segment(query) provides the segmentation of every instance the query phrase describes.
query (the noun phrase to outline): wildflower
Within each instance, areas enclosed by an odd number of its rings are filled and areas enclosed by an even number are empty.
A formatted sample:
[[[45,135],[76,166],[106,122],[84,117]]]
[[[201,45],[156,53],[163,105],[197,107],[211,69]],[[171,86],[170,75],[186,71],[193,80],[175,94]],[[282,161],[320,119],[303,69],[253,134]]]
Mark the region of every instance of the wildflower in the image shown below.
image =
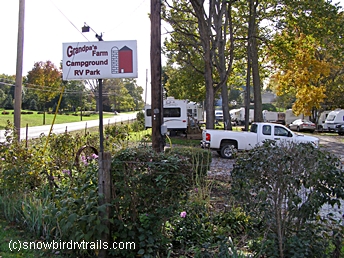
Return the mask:
[[[93,160],[94,159],[97,159],[98,157],[99,156],[94,153],[92,155]]]
[[[81,156],[81,159],[85,166],[89,165],[88,164],[88,161],[86,156]]]
[[[182,211],[180,214],[180,217],[185,218],[186,216],[186,211]]]
[[[197,193],[198,192],[198,188],[196,188],[193,190]]]
[[[5,158],[1,158],[2,161],[5,161]]]
[[[62,172],[67,175],[69,176],[71,174],[70,170],[66,169],[62,169],[64,170]]]

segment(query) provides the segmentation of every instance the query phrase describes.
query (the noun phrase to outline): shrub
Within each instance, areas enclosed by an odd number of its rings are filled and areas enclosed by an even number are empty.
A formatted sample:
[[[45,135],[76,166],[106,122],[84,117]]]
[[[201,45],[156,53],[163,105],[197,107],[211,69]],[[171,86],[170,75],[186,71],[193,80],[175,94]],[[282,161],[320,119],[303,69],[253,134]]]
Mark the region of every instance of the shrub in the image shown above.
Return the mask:
[[[8,121],[5,132],[6,143],[0,145],[0,158],[1,162],[0,173],[0,194],[7,193],[11,194],[16,193],[19,189],[23,192],[28,192],[40,185],[42,181],[41,175],[40,174],[42,165],[41,156],[38,148],[27,148],[24,141],[20,142],[13,140],[16,132],[14,129],[12,124]]]
[[[123,250],[118,250],[119,253],[114,253],[116,257],[134,257],[137,255],[148,257],[155,257],[159,254],[166,254],[166,238],[162,232],[163,226],[166,221],[175,214],[179,213],[179,201],[187,198],[187,192],[192,187],[192,183],[188,179],[192,173],[192,164],[175,155],[155,152],[150,148],[132,148],[119,151],[113,158],[112,169],[113,180],[115,195],[113,201],[113,205],[115,210],[113,230],[115,239],[138,243],[135,253]]]
[[[255,219],[251,232],[255,237],[252,248],[258,253],[267,257],[329,257],[332,230],[339,231],[339,224],[331,225],[326,216],[319,216],[319,212],[325,203],[331,205],[340,204],[340,199],[344,199],[344,179],[341,172],[337,166],[339,162],[338,158],[325,151],[315,148],[310,144],[284,144],[277,146],[275,142],[267,141],[262,146],[256,147],[250,151],[238,157],[235,167],[231,174],[232,180],[231,192],[235,199],[248,215]],[[324,211],[320,214],[324,215]]]
[[[199,175],[203,178],[206,176],[208,171],[210,167],[210,164],[212,160],[211,152],[209,150],[205,150],[200,148],[184,147],[173,147],[169,149],[167,149],[167,153],[171,154],[172,155],[177,156],[181,159],[184,159],[188,161],[192,166],[195,173],[194,176],[198,176]]]

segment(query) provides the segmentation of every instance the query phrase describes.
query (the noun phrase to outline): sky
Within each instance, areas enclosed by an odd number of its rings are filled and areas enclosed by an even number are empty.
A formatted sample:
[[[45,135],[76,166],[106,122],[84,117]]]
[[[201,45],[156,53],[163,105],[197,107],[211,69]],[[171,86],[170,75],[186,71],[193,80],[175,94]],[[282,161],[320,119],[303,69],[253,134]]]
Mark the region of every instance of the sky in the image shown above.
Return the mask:
[[[148,14],[150,13],[150,0],[40,0],[25,0],[23,67],[23,76],[27,75],[28,71],[32,70],[34,63],[41,61],[45,62],[49,60],[58,67],[62,59],[62,47],[63,43],[78,42],[98,41],[93,31],[86,33],[81,33],[81,28],[85,23],[98,34],[103,33],[103,41],[114,41],[137,40],[138,73],[137,84],[145,89],[147,84],[147,103],[150,103],[150,30],[151,26]],[[16,71],[19,4],[19,0],[0,0],[0,10],[2,10],[0,17],[1,31],[0,50],[1,48],[0,63],[0,74],[15,75]]]
[[[92,30],[87,33],[81,33],[81,29],[85,22],[88,25],[98,34],[103,33],[103,41],[112,41],[137,40],[138,73],[137,84],[145,90],[147,85],[147,93],[143,95],[144,101],[147,94],[147,104],[150,103],[151,96],[150,85],[150,31],[151,27],[150,20],[148,15],[150,11],[150,0],[46,0],[26,0],[25,2],[23,66],[23,76],[27,75],[28,71],[32,70],[34,63],[42,61],[44,62],[49,60],[58,67],[62,59],[62,43],[97,41],[95,34]],[[1,28],[0,51],[0,74],[15,75],[16,71],[18,25],[19,0],[0,0],[0,8],[1,12],[0,19]],[[340,2],[340,6],[344,6],[344,0],[335,0],[332,2]],[[162,33],[166,32],[164,24],[161,28]],[[162,64],[164,64],[164,58],[162,55]]]

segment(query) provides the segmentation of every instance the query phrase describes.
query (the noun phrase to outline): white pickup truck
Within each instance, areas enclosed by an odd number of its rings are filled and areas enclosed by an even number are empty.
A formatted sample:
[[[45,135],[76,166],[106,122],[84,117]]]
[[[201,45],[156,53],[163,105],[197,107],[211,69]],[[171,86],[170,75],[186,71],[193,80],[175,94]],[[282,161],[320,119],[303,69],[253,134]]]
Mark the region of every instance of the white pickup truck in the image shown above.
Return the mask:
[[[272,140],[281,142],[285,141],[286,142],[307,143],[311,143],[317,148],[319,144],[319,139],[315,137],[298,134],[294,133],[286,127],[282,125],[271,123],[252,123],[249,132],[239,132],[223,130],[217,130],[207,129],[203,130],[202,134],[201,147],[216,150],[221,157],[226,158],[234,158],[234,151],[248,150],[259,144],[261,144],[266,140]]]

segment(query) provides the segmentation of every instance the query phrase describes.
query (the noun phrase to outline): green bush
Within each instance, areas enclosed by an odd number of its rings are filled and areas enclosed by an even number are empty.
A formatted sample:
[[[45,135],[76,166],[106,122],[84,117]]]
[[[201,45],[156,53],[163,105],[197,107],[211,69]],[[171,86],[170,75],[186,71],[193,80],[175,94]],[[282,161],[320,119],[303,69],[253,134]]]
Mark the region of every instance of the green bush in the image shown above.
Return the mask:
[[[188,161],[192,166],[195,173],[194,176],[200,175],[202,178],[206,176],[209,170],[212,159],[211,153],[209,150],[205,150],[200,148],[184,147],[174,147],[167,149],[167,151],[166,152],[172,155],[178,156],[180,159],[184,159]]]
[[[41,184],[42,180],[41,172],[42,162],[40,151],[38,148],[27,148],[24,141],[19,142],[14,139],[16,132],[11,124],[8,120],[8,125],[6,126],[5,133],[6,143],[0,143],[0,158],[1,162],[0,171],[0,194],[13,194],[19,191],[18,189],[25,193],[31,191]]]
[[[159,254],[165,256],[167,247],[167,239],[163,232],[163,226],[166,221],[175,214],[179,214],[180,201],[187,198],[187,193],[192,187],[192,182],[188,179],[192,173],[192,164],[175,155],[155,152],[150,148],[132,148],[119,151],[113,158],[112,167],[112,171],[115,194],[113,201],[115,212],[113,220],[114,220],[114,240],[128,241],[137,243],[137,249],[133,252],[122,250],[117,251],[121,253],[113,253],[117,257],[134,257],[137,255],[146,255],[143,257],[155,257]]]
[[[253,225],[250,233],[254,239],[252,247],[256,253],[268,257],[329,257],[331,251],[336,244],[333,237],[331,237],[333,231],[342,232],[339,222],[335,220],[326,220],[329,215],[331,219],[331,214],[319,215],[322,206],[327,203],[331,205],[340,204],[340,199],[344,199],[344,177],[337,166],[339,162],[338,158],[325,151],[315,148],[310,144],[283,144],[278,146],[275,142],[267,141],[261,146],[239,156],[231,174],[232,182],[231,192],[236,201],[253,220]]]

